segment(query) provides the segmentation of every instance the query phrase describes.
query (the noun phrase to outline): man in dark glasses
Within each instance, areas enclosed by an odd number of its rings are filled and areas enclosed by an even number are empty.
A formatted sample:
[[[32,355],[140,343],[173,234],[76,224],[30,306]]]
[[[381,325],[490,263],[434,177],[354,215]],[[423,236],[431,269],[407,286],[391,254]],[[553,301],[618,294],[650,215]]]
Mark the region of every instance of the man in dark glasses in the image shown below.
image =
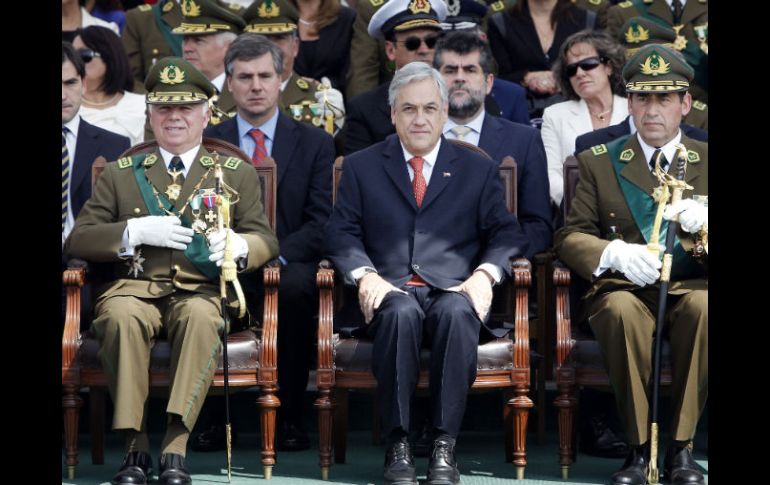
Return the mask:
[[[441,33],[440,22],[447,16],[447,9],[443,0],[390,0],[373,15],[368,27],[368,32],[371,37],[385,40],[385,51],[389,60],[395,62],[396,70],[413,61],[420,61],[428,64],[432,62],[435,45]],[[345,153],[349,154],[367,147],[384,139],[395,131],[390,116],[390,109],[387,102],[390,81],[353,99],[349,102],[345,133]]]

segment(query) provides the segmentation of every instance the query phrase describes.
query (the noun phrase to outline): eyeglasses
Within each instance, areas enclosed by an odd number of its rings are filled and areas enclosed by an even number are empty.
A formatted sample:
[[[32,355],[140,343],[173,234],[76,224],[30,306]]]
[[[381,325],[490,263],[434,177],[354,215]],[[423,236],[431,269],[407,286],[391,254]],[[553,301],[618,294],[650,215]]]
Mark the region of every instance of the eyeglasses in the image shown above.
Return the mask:
[[[578,67],[585,71],[589,71],[594,69],[600,65],[606,63],[608,59],[603,57],[589,57],[574,63],[566,65],[565,70],[567,76],[571,78],[577,74]]]
[[[428,49],[433,49],[441,36],[439,35],[427,36],[429,37],[422,38],[415,36],[411,36],[407,37],[404,41],[392,41],[395,43],[403,43],[406,49],[410,51],[415,51],[419,49],[421,43],[424,43]]]
[[[91,49],[86,48],[82,48],[77,51],[84,63],[88,63],[95,57],[102,57],[101,54]]]

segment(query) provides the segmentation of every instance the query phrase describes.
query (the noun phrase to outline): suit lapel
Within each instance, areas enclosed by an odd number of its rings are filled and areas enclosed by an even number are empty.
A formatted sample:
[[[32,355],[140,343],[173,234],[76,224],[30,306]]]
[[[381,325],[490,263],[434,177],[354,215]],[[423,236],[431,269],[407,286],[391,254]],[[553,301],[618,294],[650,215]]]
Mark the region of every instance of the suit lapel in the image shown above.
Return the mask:
[[[389,140],[383,152],[384,160],[383,168],[393,183],[416,212],[418,210],[411,183],[401,147],[397,136],[392,136]]]
[[[505,140],[501,132],[502,130],[501,124],[492,116],[488,113],[486,113],[484,119],[479,139],[479,147],[486,151],[492,158],[496,158],[497,155],[503,151],[499,147],[505,142],[510,142],[510,140]],[[501,160],[495,160],[499,162]]]
[[[98,137],[90,125],[81,118],[78,129],[78,138],[71,169],[72,171],[70,186],[70,192],[75,193],[82,182],[89,178],[91,167],[98,153]]]
[[[588,126],[591,126],[591,116],[589,112],[587,104],[582,99],[576,103],[570,103],[569,108],[570,116],[568,116],[566,121],[572,129],[574,133],[584,133],[587,119]]]
[[[421,210],[425,210],[440,194],[450,182],[452,173],[452,162],[456,157],[456,153],[447,140],[442,137],[440,141],[441,144],[435,165],[434,165],[432,173],[421,208]]]
[[[153,186],[161,193],[165,193],[167,187],[171,181],[171,177],[169,176],[166,164],[158,148],[153,153],[157,158],[156,162],[150,167],[144,169],[148,179]]]
[[[621,176],[641,189],[647,194],[651,194],[657,182],[653,177],[650,171],[648,163],[644,156],[644,154],[636,136],[632,135],[624,145],[621,153],[629,149],[633,151],[633,155],[628,160],[620,173]]]
[[[694,181],[702,174],[703,168],[702,170],[703,164],[700,162],[696,163],[687,163],[685,177],[685,182],[690,185],[694,185]],[[681,141],[682,144],[689,149],[692,145],[693,140],[683,135]],[[674,176],[676,176],[676,163],[672,163],[669,169],[669,173]],[[702,161],[704,159],[706,154],[700,153],[699,154]]]
[[[295,127],[285,115],[279,113],[276,130],[271,153],[271,157],[276,161],[278,175],[277,182],[279,186],[287,170],[288,166],[292,163],[297,138],[294,133]]]

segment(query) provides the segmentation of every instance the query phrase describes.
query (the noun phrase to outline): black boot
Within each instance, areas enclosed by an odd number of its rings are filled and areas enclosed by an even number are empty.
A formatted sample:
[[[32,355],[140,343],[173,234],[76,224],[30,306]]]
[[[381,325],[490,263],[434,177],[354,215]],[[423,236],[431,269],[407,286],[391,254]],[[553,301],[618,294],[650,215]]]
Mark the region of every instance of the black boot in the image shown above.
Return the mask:
[[[664,463],[665,476],[671,485],[704,485],[704,477],[699,467],[693,458],[689,447],[681,447],[671,446],[668,450]]]
[[[195,451],[201,452],[220,451],[226,449],[226,432],[224,424],[216,424],[201,432],[191,440],[190,446]],[[231,427],[231,445],[235,446],[237,439],[237,433],[235,429]]]
[[[417,485],[417,481],[413,456],[407,437],[405,436],[390,445],[385,455],[384,482],[385,485]]]
[[[460,483],[460,474],[457,465],[454,451],[455,443],[455,439],[447,435],[440,435],[433,443],[429,464],[426,483],[429,485],[455,485]]]
[[[649,461],[649,447],[645,443],[644,445],[631,447],[631,448],[622,468],[611,476],[610,485],[646,485],[647,481],[646,477],[647,473],[647,468]]]
[[[126,454],[119,472],[115,475],[111,481],[111,485],[147,485],[147,477],[152,473],[152,463],[150,455],[147,452],[135,451]]]
[[[170,453],[161,454],[160,461],[160,473],[158,479],[158,483],[162,485],[191,485],[192,481],[184,463],[184,457],[178,454]]]

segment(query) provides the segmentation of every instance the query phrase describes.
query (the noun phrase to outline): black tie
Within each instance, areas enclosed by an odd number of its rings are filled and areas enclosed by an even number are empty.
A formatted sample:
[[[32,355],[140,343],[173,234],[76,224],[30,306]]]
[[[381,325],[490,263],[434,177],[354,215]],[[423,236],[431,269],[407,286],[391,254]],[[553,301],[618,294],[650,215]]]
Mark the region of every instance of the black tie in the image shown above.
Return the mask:
[[[674,24],[677,25],[680,23],[683,8],[680,0],[673,0],[672,3],[674,20]]]
[[[650,167],[653,172],[655,169],[655,161],[660,153],[661,153],[661,149],[656,149],[653,154],[649,162]],[[665,173],[668,163],[664,155],[661,154],[660,159],[660,166]]]
[[[180,185],[184,185],[184,180],[185,178],[183,173],[184,171],[184,164],[179,156],[174,156],[169,163],[168,167],[169,171],[174,171],[179,172],[179,176],[177,180]]]

